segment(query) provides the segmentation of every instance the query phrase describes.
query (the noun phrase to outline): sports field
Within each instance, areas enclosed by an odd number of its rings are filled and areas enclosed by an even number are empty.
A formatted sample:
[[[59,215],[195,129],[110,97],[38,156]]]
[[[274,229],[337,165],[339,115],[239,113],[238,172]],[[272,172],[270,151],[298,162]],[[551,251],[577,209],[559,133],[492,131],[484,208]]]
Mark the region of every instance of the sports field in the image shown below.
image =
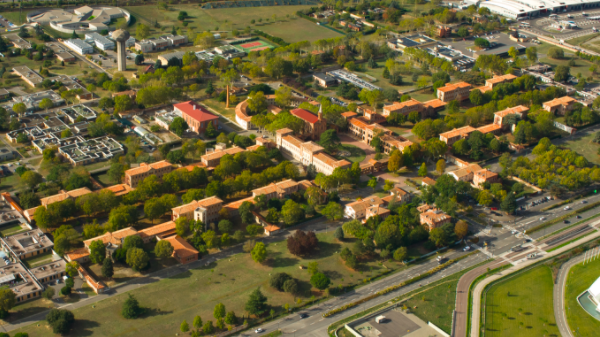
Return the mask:
[[[239,47],[245,51],[247,53],[251,52],[252,51],[259,51],[275,47],[266,42],[261,40],[256,40],[258,41],[255,41],[244,43],[237,45]]]
[[[507,278],[491,287],[485,296],[485,312],[484,323],[486,337],[507,336],[515,337],[544,336],[560,336],[554,317],[553,306],[553,284],[552,273],[549,267],[545,265],[541,265],[532,269]]]

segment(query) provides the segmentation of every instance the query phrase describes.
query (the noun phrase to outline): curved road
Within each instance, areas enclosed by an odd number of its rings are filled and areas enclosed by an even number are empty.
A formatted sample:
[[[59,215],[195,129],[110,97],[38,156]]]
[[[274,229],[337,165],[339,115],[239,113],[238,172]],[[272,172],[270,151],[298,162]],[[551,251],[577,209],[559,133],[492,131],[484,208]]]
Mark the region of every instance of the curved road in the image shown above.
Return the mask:
[[[583,261],[585,257],[585,253],[571,260],[570,260],[562,265],[557,276],[557,282],[554,288],[553,295],[554,311],[556,323],[559,329],[560,333],[563,337],[573,337],[566,318],[565,311],[565,293],[566,281],[571,267]]]
[[[507,264],[509,262],[503,261],[494,261],[474,269],[464,274],[459,280],[457,285],[456,306],[453,336],[459,336],[463,337],[467,335],[467,323],[469,300],[469,290],[470,286],[475,280],[478,277],[486,272],[488,268],[492,270]]]

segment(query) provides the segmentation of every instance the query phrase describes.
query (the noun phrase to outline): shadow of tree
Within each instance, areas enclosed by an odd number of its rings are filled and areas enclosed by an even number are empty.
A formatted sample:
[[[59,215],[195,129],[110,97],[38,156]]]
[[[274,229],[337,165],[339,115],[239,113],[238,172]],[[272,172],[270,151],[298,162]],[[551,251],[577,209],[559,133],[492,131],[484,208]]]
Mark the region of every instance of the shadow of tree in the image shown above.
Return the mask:
[[[78,319],[76,318],[71,330],[71,332],[67,335],[78,336],[89,336],[93,335],[94,331],[91,329],[96,328],[100,326],[99,322],[83,319]]]

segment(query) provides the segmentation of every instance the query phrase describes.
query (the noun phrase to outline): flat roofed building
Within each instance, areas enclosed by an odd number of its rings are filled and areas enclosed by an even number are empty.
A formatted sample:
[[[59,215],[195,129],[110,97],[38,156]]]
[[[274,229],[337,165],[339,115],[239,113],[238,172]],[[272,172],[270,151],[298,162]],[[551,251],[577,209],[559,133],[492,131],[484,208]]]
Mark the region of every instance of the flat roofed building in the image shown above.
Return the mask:
[[[25,232],[19,233],[2,238],[2,244],[3,248],[7,253],[12,254],[19,260],[24,259],[44,253],[52,251],[54,244],[39,228]]]
[[[68,47],[76,52],[81,55],[90,54],[94,52],[94,51],[93,47],[84,41],[80,39],[70,39],[65,42],[65,43]]]
[[[465,126],[460,128],[456,128],[450,131],[446,132],[440,134],[440,140],[444,142],[449,146],[453,145],[457,140],[468,138],[471,132],[475,131],[476,129],[470,126]]]
[[[318,82],[318,84],[322,87],[327,88],[332,86],[336,86],[338,84],[337,79],[333,77],[322,73],[316,73],[318,74],[313,74],[313,79]]]
[[[202,209],[198,215],[199,219],[200,220],[207,224],[218,219],[218,213],[223,205],[223,201],[219,198],[214,196],[197,201],[195,200],[187,204],[173,208],[172,209],[172,219],[173,221],[180,217],[185,217],[191,220],[196,220],[195,211],[200,208]]]
[[[85,40],[92,43],[101,50],[105,51],[108,50],[114,50],[116,46],[115,41],[111,40],[106,37],[94,32],[90,33],[86,33],[85,36]]]
[[[453,100],[461,101],[469,98],[470,90],[472,87],[469,83],[465,82],[459,82],[452,84],[448,83],[443,87],[437,88],[437,95],[438,99],[445,103],[449,102]]]
[[[32,299],[40,297],[44,289],[44,288],[27,269],[21,262],[17,262],[0,267],[0,286],[5,286],[12,290],[16,295],[16,302],[19,303]]]
[[[30,269],[30,273],[41,283],[44,284],[56,281],[66,275],[66,268],[67,262],[58,256],[53,254],[53,261],[50,263],[35,267]]]
[[[575,99],[569,96],[564,96],[562,97],[553,99],[553,100],[543,103],[543,108],[548,111],[556,115],[564,115],[568,111],[572,110],[577,102]]]
[[[157,176],[160,180],[165,174],[169,173],[173,170],[173,166],[165,160],[161,161],[149,164],[145,163],[141,163],[139,167],[130,169],[125,172],[125,183],[132,187],[132,188],[136,188],[143,180],[151,175]]]
[[[492,13],[507,17],[512,19],[519,20],[527,19],[527,18],[539,16],[540,12],[540,8],[533,8],[527,5],[522,4],[512,0],[489,0],[480,4],[480,8],[488,8]]]
[[[21,96],[17,96],[13,97],[10,106],[11,110],[14,104],[20,103],[24,103],[26,106],[26,112],[33,112],[39,109],[39,103],[45,98],[50,99],[53,103],[55,107],[64,104],[65,100],[58,94],[51,90],[47,90],[45,91],[37,92],[30,94]]]
[[[16,66],[18,67],[13,67],[13,72],[17,75],[21,77],[21,79],[31,86],[34,87],[40,86],[43,80],[43,77],[33,70],[26,66]]]
[[[112,138],[107,136],[87,140],[74,142],[74,143],[63,146],[58,149],[59,153],[72,163],[75,166],[85,165],[96,162],[108,160],[120,154],[124,154],[124,149],[123,145]]]
[[[76,61],[76,57],[74,56],[69,52],[62,52],[57,54],[56,55],[57,59],[64,62],[74,62]]]

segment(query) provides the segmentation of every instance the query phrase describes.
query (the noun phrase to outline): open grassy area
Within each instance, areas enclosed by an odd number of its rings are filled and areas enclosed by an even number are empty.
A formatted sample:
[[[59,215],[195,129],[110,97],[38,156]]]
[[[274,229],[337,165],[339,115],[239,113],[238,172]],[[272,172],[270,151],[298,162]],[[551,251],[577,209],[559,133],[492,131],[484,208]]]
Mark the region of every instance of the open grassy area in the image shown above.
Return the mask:
[[[16,25],[20,25],[24,23],[26,23],[26,12],[13,11],[9,12],[2,12],[2,16],[11,22]]]
[[[342,144],[338,147],[338,151],[346,151],[350,153],[350,155],[345,155],[343,156],[339,154],[339,153],[335,155],[335,157],[341,160],[341,159],[345,159],[351,162],[362,162],[366,157],[366,155],[364,151],[358,147],[352,145],[346,144]]]
[[[537,46],[538,52],[539,62],[547,64],[554,68],[559,65],[567,66],[571,58],[576,57],[574,52],[563,49],[565,57],[564,59],[553,59],[546,56],[549,49],[556,46],[545,43],[540,44],[542,45]],[[575,61],[575,66],[570,66],[570,75],[576,76],[579,72],[586,78],[592,75],[589,69],[593,63],[586,60],[577,58]],[[571,40],[568,41],[571,43]]]
[[[23,261],[28,268],[34,268],[41,265],[52,262],[52,252],[45,252],[47,253],[40,254],[36,256],[23,260]]]
[[[593,132],[586,135],[581,137],[579,137],[571,138],[563,143],[564,146],[582,155],[590,162],[597,165],[600,165],[600,157],[598,154],[599,144],[592,142],[595,136]]]
[[[13,174],[2,178],[0,178],[0,191],[11,191],[17,188],[18,183],[19,184],[20,180],[18,176],[19,175]]]
[[[600,322],[588,314],[580,305],[577,301],[577,297],[591,286],[591,285],[600,275],[600,260],[596,259],[590,263],[574,265],[571,269],[567,279],[565,295],[565,305],[566,315],[570,330],[578,329],[579,336],[596,336],[600,330]]]
[[[391,88],[402,92],[410,90],[416,88],[416,83],[413,82],[411,76],[402,76],[403,84],[398,86],[390,84],[388,79],[383,78],[383,72],[385,65],[385,61],[377,62],[378,66],[379,67],[372,69],[365,65],[364,71],[358,71],[354,73],[361,74],[365,74],[375,78],[377,80],[373,82],[368,78],[364,77],[362,78],[366,80],[383,89]],[[429,80],[431,79],[430,75],[425,77]],[[432,95],[428,100],[433,99]],[[416,93],[412,93],[410,95],[412,96]]]
[[[309,6],[280,6],[245,8],[212,9],[208,10],[203,9],[196,5],[175,5],[170,7],[168,11],[159,9],[154,5],[143,6],[125,7],[140,23],[151,24],[158,22],[160,28],[151,28],[151,36],[158,36],[170,31],[171,27],[182,28],[184,32],[188,29],[197,32],[212,30],[231,31],[235,29],[242,30],[248,26],[282,38],[288,42],[295,42],[305,40],[313,41],[318,39],[342,36],[331,30],[318,26],[310,21],[298,18],[295,14],[298,10],[309,8]],[[189,16],[186,20],[188,24],[187,28],[183,29],[181,22],[176,19],[180,11],[186,11]],[[135,33],[135,27],[130,26],[130,32]],[[251,24],[251,20],[255,20],[255,24]],[[261,24],[257,21],[262,18]]]
[[[541,265],[500,282],[492,286],[485,296],[485,324],[486,336],[549,336],[553,335],[558,336],[559,332],[555,322],[553,310],[553,282],[551,269],[545,265]]]
[[[6,236],[15,234],[22,231],[26,231],[25,230],[19,223],[11,225],[4,227],[3,226],[0,230],[0,234],[2,237],[6,237]]]
[[[312,292],[309,282],[310,275],[299,267],[313,261],[318,262],[319,269],[330,276],[333,287],[361,283],[363,279],[377,275],[384,267],[375,261],[361,263],[357,272],[345,267],[336,253],[344,247],[352,245],[352,239],[339,243],[333,237],[333,232],[317,234],[320,241],[318,252],[306,259],[290,255],[284,240],[267,246],[268,258],[263,264],[254,263],[249,254],[238,254],[210,265],[192,269],[176,276],[146,285],[128,292],[137,297],[143,307],[148,308],[148,313],[137,320],[125,320],[120,314],[122,302],[127,298],[126,294],[117,295],[103,301],[74,310],[76,321],[73,329],[89,336],[166,336],[179,332],[179,326],[184,319],[190,323],[197,314],[205,321],[212,319],[214,306],[221,301],[228,311],[234,310],[239,318],[245,313],[243,309],[250,293],[259,287],[268,299],[268,304],[278,312],[286,302],[293,308],[294,298],[289,294],[276,291],[268,285],[269,273],[286,272],[299,280],[301,293],[304,301],[312,295],[318,296],[319,292]],[[28,332],[32,336],[54,336],[45,324],[35,323],[18,331]],[[398,263],[383,263],[391,268],[399,268]]]

